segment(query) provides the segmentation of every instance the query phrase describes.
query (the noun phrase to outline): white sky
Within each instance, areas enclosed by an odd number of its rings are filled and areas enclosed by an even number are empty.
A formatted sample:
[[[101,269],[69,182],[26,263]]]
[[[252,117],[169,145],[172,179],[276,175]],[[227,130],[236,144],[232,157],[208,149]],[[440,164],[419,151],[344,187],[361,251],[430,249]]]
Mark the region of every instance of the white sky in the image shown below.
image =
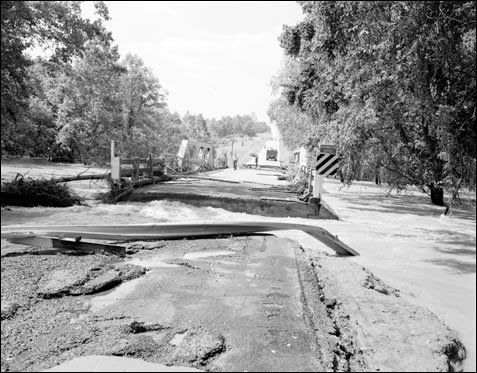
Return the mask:
[[[268,123],[267,109],[272,98],[270,80],[279,70],[283,56],[278,40],[283,24],[293,25],[303,19],[300,6],[293,1],[138,1],[106,1],[112,19],[105,24],[112,33],[122,57],[129,53],[137,54],[154,73],[168,93],[168,104],[171,110],[184,114],[187,110],[194,114],[202,113],[206,118],[230,115],[256,113],[259,119]]]

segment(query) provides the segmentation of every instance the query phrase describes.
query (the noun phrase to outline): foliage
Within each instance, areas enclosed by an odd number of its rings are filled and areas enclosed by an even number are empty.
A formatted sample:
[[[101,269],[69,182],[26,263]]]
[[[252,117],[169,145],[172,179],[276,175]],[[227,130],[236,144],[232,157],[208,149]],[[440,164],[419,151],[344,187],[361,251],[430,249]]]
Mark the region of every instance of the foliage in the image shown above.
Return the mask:
[[[157,123],[161,121],[163,112],[166,107],[165,98],[165,94],[159,82],[150,69],[145,66],[143,62],[139,57],[128,54],[125,58],[122,63],[127,72],[121,78],[122,109],[123,121],[122,141],[120,142],[125,153],[131,155],[138,156],[137,152],[147,155],[148,151],[137,147],[150,146],[150,144],[155,142],[161,136],[156,132]]]
[[[310,131],[312,124],[309,117],[303,112],[296,107],[289,105],[284,101],[287,99],[282,97],[271,103],[268,112],[268,114],[271,120],[276,123],[280,131],[280,133],[285,145],[290,149],[296,149],[303,145],[304,139],[303,135]]]
[[[23,176],[16,178],[10,182],[2,183],[2,205],[8,205],[32,207],[36,206],[55,207],[66,207],[81,204],[83,200],[79,196],[72,192],[66,184],[60,184],[50,180],[41,179],[39,180],[24,180]]]
[[[29,100],[30,108],[26,117],[18,122],[28,125],[29,130],[23,130],[22,134],[29,136],[31,142],[23,142],[25,148],[29,148],[32,155],[39,156],[48,156],[50,160],[104,164],[110,160],[110,140],[115,139],[117,152],[127,157],[142,156],[152,153],[157,155],[166,150],[171,142],[179,144],[186,133],[179,116],[168,113],[164,92],[157,79],[138,56],[127,55],[123,61],[119,61],[119,55],[116,48],[104,43],[100,40],[95,39],[88,42],[82,57],[74,59],[71,63],[59,65],[50,61],[38,60],[27,70],[31,95]]]
[[[126,70],[118,64],[119,55],[116,49],[96,39],[89,42],[83,58],[75,60],[71,65],[66,67],[53,78],[54,85],[49,86],[47,94],[50,99],[56,113],[57,141],[71,151],[73,159],[86,163],[96,162],[102,164],[110,158],[110,141],[117,131],[122,119],[120,91],[120,79]]]
[[[274,103],[270,110],[274,113],[289,113],[293,110],[301,110],[313,125],[301,134],[296,134],[296,142],[308,143],[311,147],[324,142],[337,144],[344,158],[344,170],[350,179],[359,167],[367,168],[368,173],[378,165],[396,175],[396,179],[419,186],[432,194],[434,204],[443,204],[438,196],[443,187],[454,188],[475,179],[476,137],[475,99],[475,46],[476,2],[389,2],[301,1],[306,20],[294,27],[285,26],[280,41],[286,55],[294,56],[295,62],[276,78],[284,98]],[[286,121],[278,119],[279,129],[286,127]]]
[[[93,38],[98,38],[107,43],[111,41],[111,36],[102,25],[102,21],[109,18],[106,6],[101,2],[95,2],[96,9],[100,18],[93,22],[83,19],[81,15],[80,1],[2,1],[1,6],[1,107],[1,124],[2,128],[1,145],[2,154],[23,154],[26,149],[31,148],[30,138],[31,131],[35,132],[34,125],[31,121],[31,116],[24,115],[30,105],[28,101],[30,94],[28,87],[27,69],[33,62],[26,52],[32,47],[43,47],[48,49],[50,53],[50,61],[62,64],[81,54],[87,41]]]
[[[126,156],[132,156],[143,157],[150,153],[157,155],[167,150],[171,143],[180,143],[178,137],[182,138],[186,130],[179,117],[170,113],[167,108],[166,99],[167,94],[152,71],[147,67],[139,56],[128,54],[121,63],[126,72],[121,78],[121,85],[122,129],[120,138],[115,139],[120,153]]]
[[[226,116],[216,120],[215,118],[208,121],[208,124],[214,134],[219,138],[230,136],[245,136],[254,137],[258,133],[268,132],[269,128],[265,122],[260,122],[254,114],[250,115],[244,115]]]
[[[210,135],[207,124],[206,120],[203,118],[202,114],[194,115],[187,112],[183,118],[183,122],[187,129],[188,137],[194,140],[199,141],[207,141],[210,139]]]
[[[104,2],[95,1],[98,18],[93,21],[81,18],[81,1],[3,1],[2,6],[2,126],[1,147],[2,155],[47,157],[54,161],[106,164],[110,156],[110,140],[115,140],[117,154],[127,157],[145,157],[149,152],[157,156],[164,152],[176,153],[181,140],[188,137],[209,142],[212,133],[251,135],[262,130],[264,125],[251,116],[235,116],[230,122],[222,120],[212,120],[208,123],[201,114],[195,115],[187,114],[182,118],[176,113],[171,113],[166,104],[167,93],[151,70],[147,67],[139,56],[128,55],[121,60],[111,35],[103,26],[103,21],[109,19],[108,10]],[[33,48],[43,48],[44,55],[33,60],[29,55]]]

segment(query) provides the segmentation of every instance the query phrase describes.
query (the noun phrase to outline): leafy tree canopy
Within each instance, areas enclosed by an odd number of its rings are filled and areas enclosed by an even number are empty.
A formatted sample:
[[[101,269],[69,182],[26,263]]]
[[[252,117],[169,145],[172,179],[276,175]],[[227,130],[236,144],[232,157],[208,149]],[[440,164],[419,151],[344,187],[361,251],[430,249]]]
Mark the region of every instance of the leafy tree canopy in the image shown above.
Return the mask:
[[[270,130],[269,129],[265,122],[260,122],[254,113],[250,115],[244,115],[226,116],[217,120],[214,118],[209,120],[209,125],[213,133],[219,138],[230,136],[247,136],[251,137],[256,136],[257,133],[262,133]]]
[[[95,1],[95,6],[99,18],[92,22],[81,17],[81,1],[1,1],[1,81],[2,153],[21,153],[25,146],[16,139],[21,139],[25,131],[24,119],[22,122],[22,114],[28,106],[28,100],[30,93],[28,87],[27,69],[33,62],[26,52],[33,47],[43,47],[49,49],[51,55],[50,60],[57,63],[64,63],[81,54],[84,50],[86,42],[94,38],[99,38],[105,43],[110,43],[112,39],[111,34],[103,28],[102,21],[109,19],[107,8],[103,2]]]
[[[279,129],[284,130],[299,119],[290,122],[285,114],[298,110],[307,118],[304,122],[313,123],[306,130],[296,132],[296,141],[312,147],[325,142],[338,144],[344,159],[344,169],[350,181],[363,166],[370,168],[381,166],[395,176],[395,181],[419,186],[430,192],[434,203],[443,204],[442,186],[455,190],[465,184],[475,186],[476,128],[475,105],[476,54],[475,49],[476,3],[470,1],[416,2],[384,1],[349,2],[345,1],[300,1],[305,16],[302,22],[294,26],[285,26],[279,40],[285,54],[294,60],[274,80],[284,97],[273,103],[270,110],[275,116]]]

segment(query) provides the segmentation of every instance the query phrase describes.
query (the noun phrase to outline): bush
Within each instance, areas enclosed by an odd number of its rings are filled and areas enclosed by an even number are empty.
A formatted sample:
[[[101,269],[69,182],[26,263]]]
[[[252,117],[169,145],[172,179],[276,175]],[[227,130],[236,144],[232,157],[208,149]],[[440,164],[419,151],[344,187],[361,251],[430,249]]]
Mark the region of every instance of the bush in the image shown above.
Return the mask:
[[[77,195],[65,184],[60,184],[50,180],[41,179],[39,180],[32,180],[25,181],[22,175],[19,175],[11,182],[2,183],[1,192],[1,202],[2,206],[7,205],[31,207],[37,206],[54,207],[66,207],[82,203],[82,198]]]

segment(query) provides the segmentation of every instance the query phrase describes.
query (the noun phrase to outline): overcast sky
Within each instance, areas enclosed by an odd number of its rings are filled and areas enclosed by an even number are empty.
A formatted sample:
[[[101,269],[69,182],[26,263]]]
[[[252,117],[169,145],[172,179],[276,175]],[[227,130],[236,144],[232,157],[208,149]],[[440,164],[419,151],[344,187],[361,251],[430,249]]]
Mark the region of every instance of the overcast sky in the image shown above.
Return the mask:
[[[171,110],[184,114],[187,110],[194,114],[202,113],[206,118],[230,115],[255,113],[260,120],[268,121],[266,114],[271,97],[270,79],[279,69],[283,54],[277,39],[281,32],[283,24],[294,25],[303,18],[300,6],[293,1],[252,1],[248,2],[222,1],[106,1],[112,19],[105,24],[112,33],[122,57],[129,53],[137,54],[154,73],[168,93],[168,103]]]

